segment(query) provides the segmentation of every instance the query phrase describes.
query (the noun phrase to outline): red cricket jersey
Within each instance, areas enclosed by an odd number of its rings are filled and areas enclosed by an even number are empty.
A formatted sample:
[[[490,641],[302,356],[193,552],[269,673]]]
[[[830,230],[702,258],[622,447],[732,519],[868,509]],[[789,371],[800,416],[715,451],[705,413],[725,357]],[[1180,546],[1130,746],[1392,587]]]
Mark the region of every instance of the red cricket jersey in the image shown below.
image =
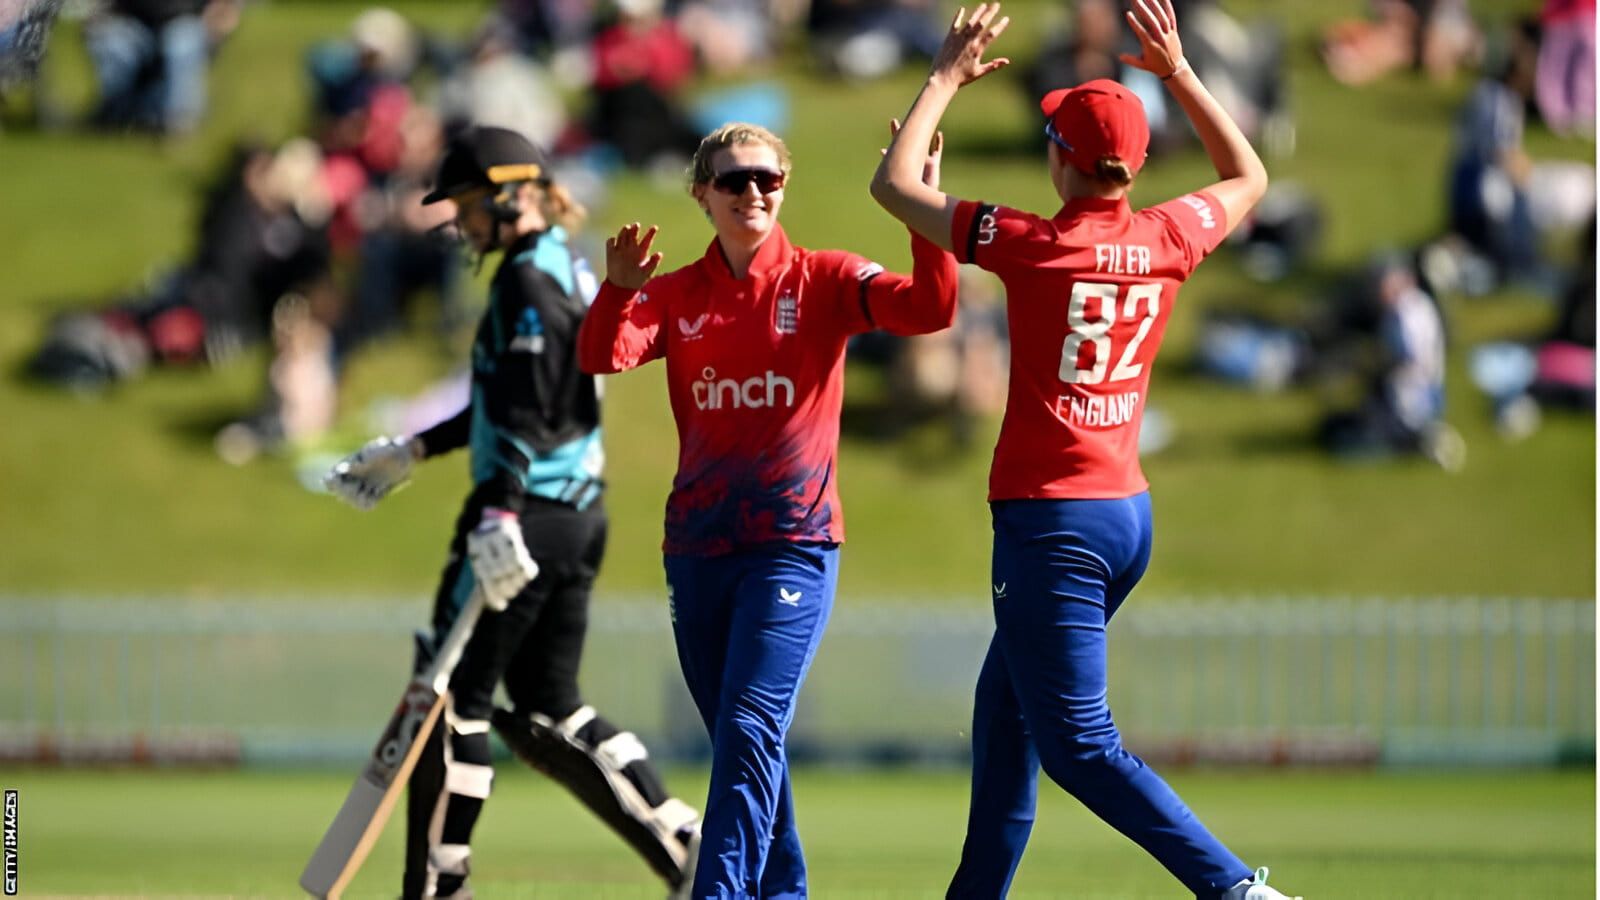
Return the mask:
[[[1225,210],[1209,194],[1198,192],[1134,213],[1125,199],[1073,199],[1052,220],[1008,208],[963,201],[956,207],[952,236],[957,258],[996,273],[1005,284],[1011,346],[1009,397],[990,475],[990,500],[1031,498],[1104,499],[1129,497],[1149,488],[1138,460],[1137,442],[1152,366],[1180,285],[1226,234]]]
[[[875,327],[901,334],[928,333],[950,326],[955,316],[957,267],[953,257],[921,238],[912,238],[913,276],[894,274],[858,255],[842,251],[811,251],[793,246],[778,226],[757,251],[746,278],[735,280],[715,238],[699,261],[651,280],[637,294],[604,282],[579,332],[579,364],[587,373],[614,373],[665,357],[669,395],[679,435],[678,468],[667,504],[664,550],[668,554],[715,555],[777,541],[843,542],[844,530],[838,495],[836,464],[846,339]]]

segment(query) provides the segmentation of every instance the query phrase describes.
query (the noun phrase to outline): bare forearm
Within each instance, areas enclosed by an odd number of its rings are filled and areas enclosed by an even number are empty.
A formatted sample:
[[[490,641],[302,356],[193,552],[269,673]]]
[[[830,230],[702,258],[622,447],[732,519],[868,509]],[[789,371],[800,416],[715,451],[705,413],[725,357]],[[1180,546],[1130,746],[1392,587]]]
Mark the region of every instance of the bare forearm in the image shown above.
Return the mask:
[[[870,191],[875,200],[891,214],[906,224],[914,231],[946,251],[950,250],[949,222],[953,203],[944,193],[923,180],[924,166],[928,163],[929,148],[938,129],[939,122],[959,86],[954,81],[934,75],[930,77],[917,97],[899,131],[893,138],[872,180]]]
[[[1264,187],[1267,176],[1264,165],[1248,140],[1222,106],[1209,92],[1191,68],[1186,65],[1164,82],[1193,125],[1220,179],[1242,178],[1260,181]]]
[[[1237,228],[1263,196],[1267,188],[1268,176],[1263,163],[1247,139],[1220,104],[1208,91],[1187,64],[1183,64],[1165,83],[1194,126],[1219,177],[1207,190],[1224,208],[1226,234]]]
[[[932,75],[924,85],[907,114],[901,129],[891,142],[874,180],[875,187],[880,181],[887,181],[901,191],[923,187],[921,176],[929,147],[943,115],[956,92],[957,84]]]

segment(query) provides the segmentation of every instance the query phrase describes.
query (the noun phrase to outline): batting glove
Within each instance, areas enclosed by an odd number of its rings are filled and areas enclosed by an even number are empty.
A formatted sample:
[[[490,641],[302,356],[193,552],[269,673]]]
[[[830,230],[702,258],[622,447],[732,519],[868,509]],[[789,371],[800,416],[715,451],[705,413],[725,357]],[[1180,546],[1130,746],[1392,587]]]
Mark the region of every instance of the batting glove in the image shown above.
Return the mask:
[[[419,455],[415,438],[379,437],[369,442],[359,450],[337,463],[324,478],[324,486],[333,494],[358,509],[367,510],[372,508],[384,497],[407,482],[414,464]]]
[[[539,568],[526,547],[516,515],[508,511],[490,508],[485,510],[481,523],[467,538],[468,555],[475,575],[482,588],[485,605],[491,610],[500,611],[538,575]]]

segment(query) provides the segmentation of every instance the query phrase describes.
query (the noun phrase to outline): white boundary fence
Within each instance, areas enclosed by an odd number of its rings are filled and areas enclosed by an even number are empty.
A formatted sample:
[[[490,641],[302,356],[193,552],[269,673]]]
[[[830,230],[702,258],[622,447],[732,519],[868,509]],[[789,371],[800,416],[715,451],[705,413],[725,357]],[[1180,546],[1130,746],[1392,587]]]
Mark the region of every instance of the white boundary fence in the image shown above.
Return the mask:
[[[1260,762],[1539,764],[1593,759],[1595,728],[1594,600],[1288,597],[1134,600],[1111,626],[1112,707],[1132,749],[1155,759]],[[0,760],[51,759],[300,763],[351,762],[367,752],[410,671],[410,629],[426,619],[421,599],[308,603],[263,598],[205,601],[0,598]],[[887,762],[959,760],[965,752],[973,683],[991,631],[988,609],[864,603],[839,600],[790,735],[793,756]],[[659,756],[693,759],[705,752],[704,737],[679,677],[664,603],[597,599],[582,673],[586,697],[615,721],[638,732]]]

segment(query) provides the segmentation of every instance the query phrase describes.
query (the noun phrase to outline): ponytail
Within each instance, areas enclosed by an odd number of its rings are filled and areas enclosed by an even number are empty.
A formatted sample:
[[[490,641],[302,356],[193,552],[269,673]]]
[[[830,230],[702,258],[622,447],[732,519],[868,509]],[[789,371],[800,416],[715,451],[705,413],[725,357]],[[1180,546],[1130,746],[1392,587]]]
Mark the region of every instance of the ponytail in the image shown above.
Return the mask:
[[[1128,187],[1133,181],[1133,172],[1123,160],[1114,156],[1107,155],[1101,157],[1096,161],[1093,174],[1098,180],[1122,187]]]

